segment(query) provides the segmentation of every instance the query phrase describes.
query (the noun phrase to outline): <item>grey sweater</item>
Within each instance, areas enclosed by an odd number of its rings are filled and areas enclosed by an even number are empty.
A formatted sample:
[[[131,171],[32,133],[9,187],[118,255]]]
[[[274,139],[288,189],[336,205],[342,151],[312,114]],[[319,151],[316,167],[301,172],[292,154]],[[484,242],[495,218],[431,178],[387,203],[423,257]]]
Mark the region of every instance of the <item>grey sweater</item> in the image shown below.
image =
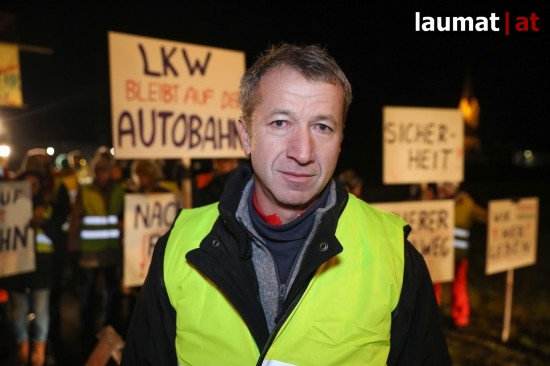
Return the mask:
[[[300,268],[303,257],[318,227],[322,217],[325,212],[336,203],[336,192],[334,180],[330,182],[328,198],[325,207],[317,209],[315,213],[314,223],[311,231],[307,237],[304,244],[301,248],[286,284],[280,282],[275,261],[271,253],[266,246],[264,240],[255,228],[250,217],[249,208],[249,196],[253,193],[254,183],[253,177],[247,184],[245,188],[236,213],[237,218],[241,224],[249,234],[252,239],[252,259],[258,280],[261,304],[263,308],[269,331],[271,332],[275,326],[277,317],[281,310],[281,305],[288,293]]]

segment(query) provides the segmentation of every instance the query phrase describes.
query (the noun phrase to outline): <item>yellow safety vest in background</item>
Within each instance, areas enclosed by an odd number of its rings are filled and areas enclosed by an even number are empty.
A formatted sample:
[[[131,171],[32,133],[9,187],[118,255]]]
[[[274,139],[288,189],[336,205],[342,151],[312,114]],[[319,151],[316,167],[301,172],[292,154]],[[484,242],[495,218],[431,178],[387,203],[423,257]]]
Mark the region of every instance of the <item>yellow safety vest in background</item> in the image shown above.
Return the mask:
[[[454,214],[455,214],[454,242],[454,246],[457,250],[456,255],[457,258],[465,258],[467,255],[467,251],[469,247],[470,229],[474,221],[473,214],[475,203],[473,199],[465,192],[459,192],[455,198]]]
[[[120,246],[120,238],[119,215],[123,212],[124,192],[121,185],[115,184],[110,197],[109,207],[105,207],[103,199],[100,193],[91,185],[86,185],[82,186],[81,197],[85,214],[81,220],[82,225],[80,230],[81,248],[82,252],[99,252],[107,250],[117,250]]]
[[[35,237],[36,249],[37,253],[53,253],[54,251],[53,242],[51,238],[45,233],[43,229],[39,228],[35,230]],[[51,218],[52,212],[52,207],[53,206],[49,205],[43,216],[46,220]]]

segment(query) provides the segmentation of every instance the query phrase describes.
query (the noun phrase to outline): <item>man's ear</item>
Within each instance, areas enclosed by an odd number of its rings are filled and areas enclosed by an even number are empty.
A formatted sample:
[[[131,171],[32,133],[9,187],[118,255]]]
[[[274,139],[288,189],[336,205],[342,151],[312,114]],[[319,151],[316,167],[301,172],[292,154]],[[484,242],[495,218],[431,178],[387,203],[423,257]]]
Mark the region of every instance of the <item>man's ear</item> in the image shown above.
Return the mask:
[[[250,137],[248,132],[247,130],[247,126],[246,122],[242,116],[238,118],[238,121],[237,128],[242,146],[246,156],[249,157],[251,153],[250,141]]]

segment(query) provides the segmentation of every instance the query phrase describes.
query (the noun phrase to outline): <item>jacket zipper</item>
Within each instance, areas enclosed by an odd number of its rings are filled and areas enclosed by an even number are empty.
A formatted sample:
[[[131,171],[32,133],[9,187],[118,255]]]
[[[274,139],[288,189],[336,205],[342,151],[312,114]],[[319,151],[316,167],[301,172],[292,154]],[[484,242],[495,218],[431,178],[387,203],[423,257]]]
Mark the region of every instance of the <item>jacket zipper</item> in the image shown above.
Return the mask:
[[[286,296],[286,289],[287,287],[285,283],[281,283],[283,284],[279,284],[278,306],[278,316],[281,312],[282,313],[284,303]]]
[[[296,296],[292,301],[286,311],[281,316],[279,320],[273,329],[266,343],[263,348],[257,363],[256,366],[261,366],[267,353],[271,346],[275,338],[282,326],[286,321],[290,314],[297,304],[301,297],[302,296]],[[284,284],[280,287],[286,287],[286,284]],[[279,295],[282,293],[279,291]],[[280,297],[279,300],[280,302]],[[284,298],[283,301],[284,303]]]

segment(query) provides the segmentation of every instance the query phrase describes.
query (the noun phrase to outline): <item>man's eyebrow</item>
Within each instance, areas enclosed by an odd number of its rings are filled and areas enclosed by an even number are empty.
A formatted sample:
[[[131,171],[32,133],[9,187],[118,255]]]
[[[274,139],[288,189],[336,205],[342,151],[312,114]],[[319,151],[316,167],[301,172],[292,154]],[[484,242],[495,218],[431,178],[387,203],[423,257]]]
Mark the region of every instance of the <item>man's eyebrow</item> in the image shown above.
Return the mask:
[[[312,120],[317,121],[330,121],[336,124],[338,123],[338,119],[336,117],[331,114],[318,114],[313,117]],[[268,117],[272,117],[276,115],[282,115],[292,117],[294,113],[291,111],[286,109],[276,108],[274,109],[268,113]]]
[[[314,117],[313,120],[318,121],[330,121],[334,123],[338,123],[338,119],[334,116],[331,114],[319,114]]]
[[[268,116],[271,117],[277,115],[279,115],[292,116],[293,114],[290,110],[278,108],[276,108],[274,109],[268,113]]]

